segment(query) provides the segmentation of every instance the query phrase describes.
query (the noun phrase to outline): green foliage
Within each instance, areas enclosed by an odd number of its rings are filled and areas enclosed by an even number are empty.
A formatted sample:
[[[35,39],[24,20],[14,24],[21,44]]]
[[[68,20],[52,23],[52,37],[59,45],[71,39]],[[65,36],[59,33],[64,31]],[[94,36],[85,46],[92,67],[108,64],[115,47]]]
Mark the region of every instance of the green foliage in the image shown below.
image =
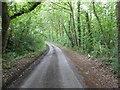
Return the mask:
[[[9,40],[8,51],[9,49],[13,51],[13,52],[15,51],[21,55],[25,54],[26,52],[31,51],[33,52],[40,48],[40,47],[43,43],[42,38],[42,34],[41,36],[40,30],[37,30],[39,29],[35,27],[37,27],[36,24],[32,24],[34,23],[34,20],[33,22],[31,18],[33,17],[28,17],[26,16],[30,14],[27,14],[23,16],[14,20],[11,22],[10,31],[11,34]]]
[[[117,57],[116,52],[117,54],[116,38],[117,34],[116,23],[116,15],[115,8],[116,4],[113,2],[109,2],[105,4],[98,2],[97,4],[95,1],[95,8],[98,19],[96,16],[94,12],[93,2],[81,2],[79,16],[80,14],[80,32],[79,32],[77,27],[78,23],[78,18],[77,3],[75,2],[56,2],[48,3],[50,2],[45,2],[40,6],[39,6],[34,10],[31,12],[18,17],[11,21],[9,32],[9,40],[6,53],[6,57],[10,58],[11,61],[14,58],[18,58],[32,52],[36,52],[37,50],[41,50],[44,46],[44,40],[55,42],[64,46],[72,48],[77,51],[83,54],[83,53],[89,55],[94,58],[98,58],[104,62],[112,67],[115,73],[118,73],[117,69],[120,65],[117,64]],[[22,10],[26,10],[33,5],[33,3],[27,2],[23,3],[10,3],[8,4],[9,8],[9,13],[11,17],[14,13],[20,12]],[[74,44],[75,40],[77,40],[77,44]],[[103,31],[100,31],[102,27]],[[81,42],[79,44],[79,38]],[[9,68],[9,64],[8,62],[8,66]],[[71,9],[72,7],[73,11]]]
[[[27,13],[12,20],[9,27],[9,35],[8,42],[7,46],[6,51],[3,55],[3,68],[5,69],[9,69],[14,66],[14,62],[17,60],[19,60],[26,57],[34,57],[38,55],[46,49],[46,47],[44,42],[44,38],[45,38],[42,32],[43,31],[41,19],[40,20],[38,12],[36,12],[36,8],[35,10],[29,13]],[[12,3],[15,4],[12,6],[16,5],[17,11],[20,11],[18,10],[19,8],[21,11],[21,7],[28,8],[30,4],[33,4],[31,3],[27,4],[28,6],[26,6],[24,7],[25,3],[23,4],[19,3],[21,4]],[[9,12],[11,16],[14,11],[15,7],[10,6],[9,8]],[[38,6],[37,9],[39,8]]]
[[[116,4],[113,2],[109,2],[105,4],[101,3],[95,3],[95,8],[103,29],[103,33],[100,29],[100,27],[96,17],[95,16],[93,12],[93,7],[92,2],[81,2],[80,9],[80,17],[81,39],[81,44],[80,46],[76,45],[73,48],[71,43],[72,35],[70,30],[69,27],[69,20],[70,22],[69,14],[73,12],[70,11],[70,8],[68,2],[61,2],[59,3],[44,3],[41,11],[42,15],[43,15],[42,19],[46,29],[47,29],[46,34],[48,36],[48,40],[54,42],[56,42],[64,46],[71,47],[75,50],[81,53],[88,54],[92,57],[94,58],[98,58],[105,63],[109,65],[113,68],[114,72],[117,73],[117,69],[119,65],[117,63],[117,57],[116,52],[117,54],[116,38],[117,34],[116,23],[116,15],[115,8]],[[78,13],[75,7],[77,7],[77,3],[73,2],[72,5],[74,13],[75,23],[75,30],[77,31],[77,13]],[[63,24],[64,24],[67,31],[71,38],[70,40],[68,36],[66,33],[64,27],[63,29]],[[86,12],[88,13],[89,17],[89,22],[86,21]],[[79,38],[78,35],[79,32],[77,32],[77,40]],[[88,30],[91,26],[91,32],[88,31]],[[87,23],[90,23],[90,27],[89,28]],[[76,32],[71,32],[73,33],[75,33]],[[62,36],[61,34],[62,31]],[[105,39],[104,37],[105,35]],[[45,6],[47,7],[44,7]]]

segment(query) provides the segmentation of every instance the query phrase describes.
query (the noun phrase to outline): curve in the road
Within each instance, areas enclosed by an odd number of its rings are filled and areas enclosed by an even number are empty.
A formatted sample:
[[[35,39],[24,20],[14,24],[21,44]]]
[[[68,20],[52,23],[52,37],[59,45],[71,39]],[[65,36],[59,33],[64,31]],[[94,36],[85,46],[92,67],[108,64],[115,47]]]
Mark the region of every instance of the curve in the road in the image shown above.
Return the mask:
[[[67,58],[66,57],[61,50],[61,49],[54,45],[49,43],[47,43],[49,47],[49,51],[45,57],[43,58],[42,62],[38,64],[32,73],[24,80],[22,82],[19,86],[18,88],[84,88],[84,84],[83,86],[82,84],[76,75],[71,68],[69,63],[68,62]]]

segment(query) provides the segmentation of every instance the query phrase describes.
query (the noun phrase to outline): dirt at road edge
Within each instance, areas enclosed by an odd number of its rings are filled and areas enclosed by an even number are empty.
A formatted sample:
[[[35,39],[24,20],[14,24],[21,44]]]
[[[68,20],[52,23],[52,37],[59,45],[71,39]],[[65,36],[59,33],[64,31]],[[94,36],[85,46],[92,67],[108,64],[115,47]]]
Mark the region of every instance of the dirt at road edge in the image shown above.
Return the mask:
[[[118,80],[116,76],[112,73],[108,67],[108,66],[105,65],[101,62],[97,60],[93,60],[89,58],[90,57],[84,55],[80,55],[80,54],[74,51],[64,48],[62,48],[60,47],[65,55],[70,58],[72,62],[73,62],[80,73],[84,78],[86,84],[88,88],[118,88]]]

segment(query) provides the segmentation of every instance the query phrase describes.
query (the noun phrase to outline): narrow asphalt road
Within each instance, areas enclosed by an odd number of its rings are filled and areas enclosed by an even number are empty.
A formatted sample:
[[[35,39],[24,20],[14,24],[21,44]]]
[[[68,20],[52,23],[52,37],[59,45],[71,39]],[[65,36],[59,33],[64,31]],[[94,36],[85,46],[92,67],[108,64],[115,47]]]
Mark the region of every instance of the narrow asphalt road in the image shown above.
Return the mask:
[[[84,88],[84,84],[82,76],[79,75],[77,71],[78,70],[75,70],[74,66],[68,61],[70,61],[68,57],[66,57],[62,51],[61,50],[61,49],[56,46],[52,44],[47,43],[49,47],[49,52],[47,54],[43,59],[36,67],[32,72],[27,78],[26,77],[20,85],[19,83],[19,88]]]

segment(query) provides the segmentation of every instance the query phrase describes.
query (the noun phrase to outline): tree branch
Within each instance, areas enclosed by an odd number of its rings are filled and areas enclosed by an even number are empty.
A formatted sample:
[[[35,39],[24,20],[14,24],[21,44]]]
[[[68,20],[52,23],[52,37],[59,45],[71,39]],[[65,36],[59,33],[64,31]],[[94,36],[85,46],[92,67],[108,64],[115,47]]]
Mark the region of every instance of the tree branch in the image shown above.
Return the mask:
[[[10,16],[10,20],[11,20],[17,17],[17,16],[21,16],[22,14],[31,12],[33,10],[40,4],[41,4],[41,2],[37,2],[35,3],[27,10],[21,10],[20,12],[13,14],[15,15]]]
[[[56,5],[66,10],[70,10],[69,11],[71,10],[67,8],[60,5],[53,2],[51,3],[55,5]]]

